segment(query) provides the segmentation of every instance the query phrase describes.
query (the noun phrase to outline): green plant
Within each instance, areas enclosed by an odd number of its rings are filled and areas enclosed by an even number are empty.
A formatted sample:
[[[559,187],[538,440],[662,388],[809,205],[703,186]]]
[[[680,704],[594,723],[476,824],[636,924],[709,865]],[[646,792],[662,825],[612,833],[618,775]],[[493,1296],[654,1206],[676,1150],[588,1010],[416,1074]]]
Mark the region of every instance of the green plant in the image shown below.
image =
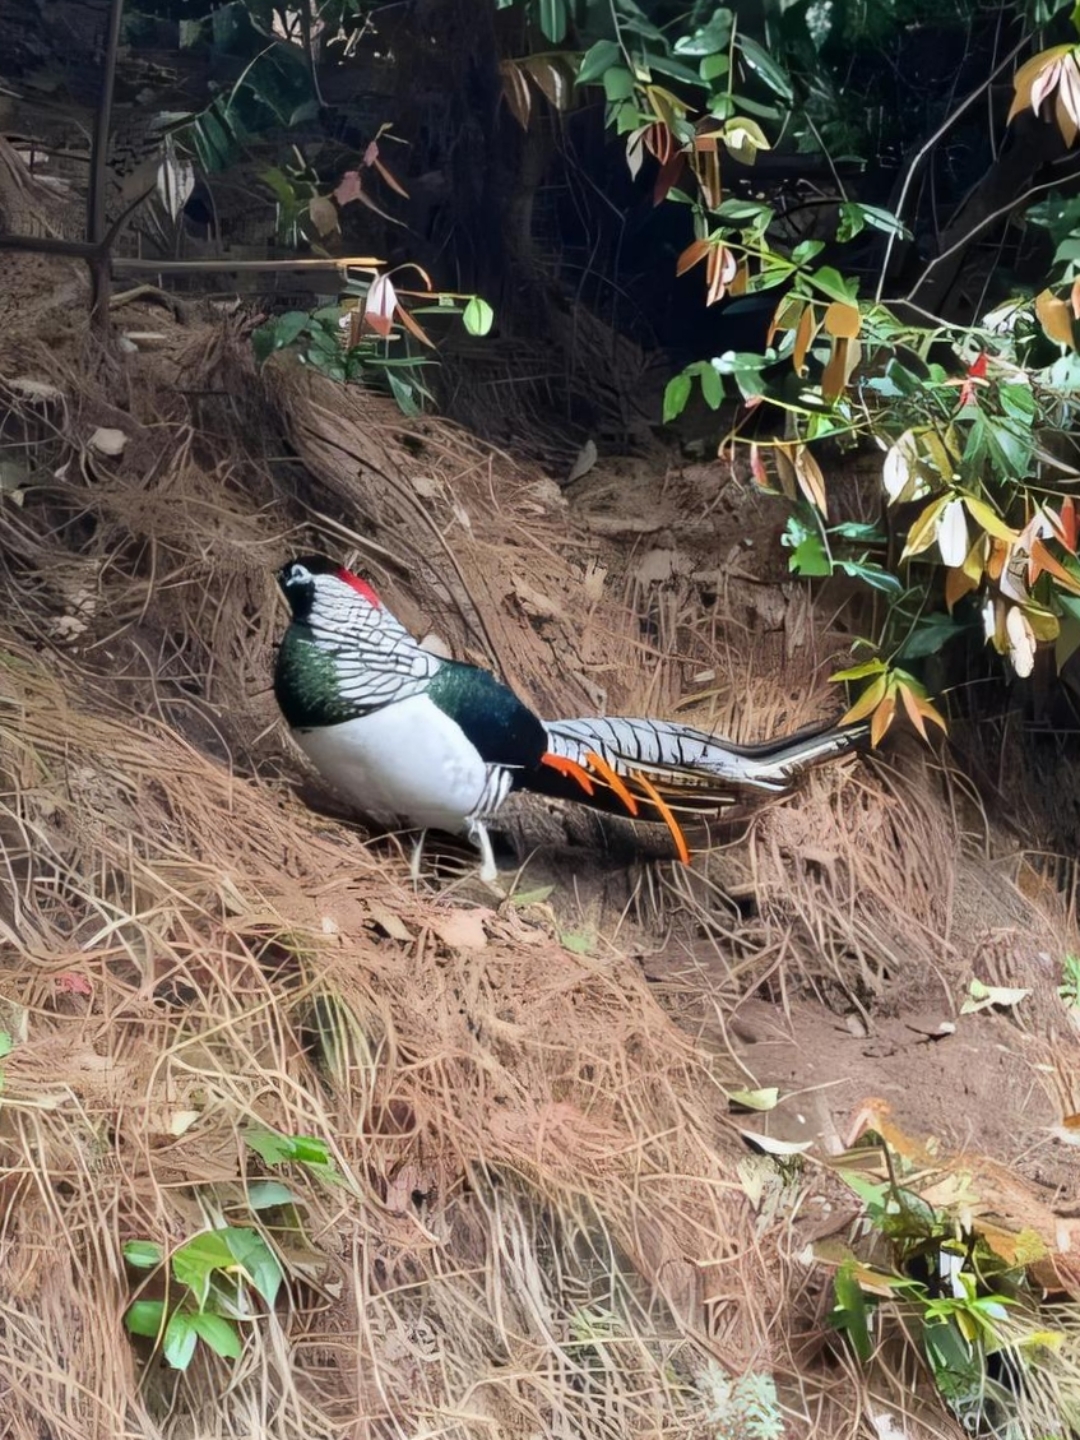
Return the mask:
[[[1058,987],[1057,993],[1069,1010],[1080,1010],[1080,955],[1069,953],[1064,956],[1062,963],[1062,982]]]
[[[503,64],[504,99],[521,125],[530,121],[529,82],[560,109],[571,103],[574,88],[555,83],[568,70],[577,89],[602,88],[608,127],[625,139],[627,164],[634,175],[654,161],[652,198],[688,207],[695,235],[676,260],[678,274],[702,273],[705,304],[777,290],[777,302],[761,353],[726,352],[693,362],[668,381],[663,420],[676,421],[696,388],[713,411],[727,399],[741,407],[720,452],[745,453],[756,484],[782,494],[794,509],[784,534],[793,571],[813,578],[840,574],[873,592],[869,661],[834,678],[866,683],[848,717],[872,716],[875,743],[902,712],[925,734],[925,719],[945,725],[912,669],[960,634],[979,630],[1021,678],[1031,673],[1037,647],[1054,643],[1059,663],[1080,644],[1080,567],[1073,473],[1053,460],[1054,443],[1067,437],[1080,370],[1073,325],[1080,308],[1080,202],[1057,196],[1031,208],[1029,218],[1053,233],[1057,282],[1071,287],[1067,298],[1044,288],[979,323],[948,325],[881,302],[892,244],[911,238],[900,217],[845,192],[830,147],[864,144],[831,58],[864,44],[879,44],[923,13],[917,0],[864,7],[768,7],[749,24],[737,7],[697,3],[687,12],[625,0],[524,0],[525,15],[551,46],[574,37],[581,48],[536,56]],[[779,142],[828,157],[837,189],[809,235],[794,236],[789,211],[769,195],[732,195],[721,180],[730,160],[747,164]],[[1052,112],[1067,146],[1080,132],[1080,45],[1068,42],[1037,54],[1017,71],[1010,121],[1024,109]],[[828,524],[831,498],[818,453],[822,441],[841,449],[870,444],[882,450],[882,519]],[[886,236],[887,247],[876,294],[824,258],[871,231]],[[1066,11],[1065,3],[1016,8],[1018,24],[1042,25]],[[972,25],[976,9],[961,1],[932,14],[937,24]],[[1080,33],[1080,10],[1073,6],[1070,23]]]
[[[262,364],[276,351],[293,348],[301,362],[342,383],[366,383],[387,389],[405,415],[414,416],[422,412],[424,402],[433,403],[432,396],[419,377],[424,367],[437,363],[432,358],[409,350],[410,336],[431,351],[433,343],[414,317],[418,314],[461,315],[467,332],[479,336],[489,332],[494,318],[491,308],[479,297],[424,291],[417,297],[430,303],[408,309],[388,272],[375,272],[372,281],[348,280],[341,303],[320,308],[314,312],[290,311],[273,318],[253,332],[252,343],[257,364]],[[404,348],[403,354],[390,353],[394,345]]]
[[[1054,1349],[1062,1337],[1039,1313],[1039,1292],[1028,1280],[1026,1266],[1046,1253],[1039,1239],[1028,1231],[1016,1236],[964,1220],[976,1203],[961,1176],[945,1185],[956,1197],[949,1206],[933,1206],[913,1187],[917,1180],[930,1184],[924,1165],[916,1166],[884,1148],[888,1175],[881,1182],[844,1167],[838,1173],[862,1202],[860,1254],[849,1249],[841,1258],[834,1277],[834,1305],[829,1322],[844,1335],[861,1361],[869,1362],[876,1348],[875,1332],[890,1315],[917,1339],[938,1390],[960,1420],[976,1429],[997,1425],[1002,1416],[1015,1416],[1024,1402],[1025,1376],[1037,1386],[1045,1348]],[[904,1184],[898,1170],[909,1169],[911,1184]],[[933,1177],[940,1191],[942,1176]]]
[[[234,1360],[241,1352],[239,1322],[254,1319],[249,1290],[254,1291],[268,1307],[273,1307],[283,1276],[280,1262],[261,1234],[253,1228],[228,1226],[196,1234],[171,1253],[165,1298],[135,1299],[125,1313],[125,1326],[133,1334],[159,1341],[167,1364],[184,1371],[190,1364],[200,1339],[218,1356]],[[163,1248],[150,1240],[134,1240],[124,1245],[124,1258],[135,1269],[159,1272],[166,1266]]]
[[[712,1429],[714,1440],[780,1440],[785,1432],[774,1380],[770,1374],[750,1371],[732,1380],[715,1361],[709,1361],[696,1382],[705,1403],[705,1421]]]

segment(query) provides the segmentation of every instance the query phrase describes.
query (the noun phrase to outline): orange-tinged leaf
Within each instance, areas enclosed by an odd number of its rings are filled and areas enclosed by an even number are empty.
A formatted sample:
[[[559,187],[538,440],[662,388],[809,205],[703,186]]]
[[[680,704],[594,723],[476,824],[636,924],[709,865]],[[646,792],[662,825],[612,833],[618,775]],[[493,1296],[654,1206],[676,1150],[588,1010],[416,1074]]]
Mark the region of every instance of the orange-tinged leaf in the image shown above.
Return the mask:
[[[755,484],[764,491],[771,491],[768,474],[761,452],[760,446],[755,442],[750,445],[750,452],[749,457],[751,474]]]
[[[680,276],[686,273],[703,259],[712,247],[709,239],[697,239],[690,243],[678,257],[676,263],[676,275]]]
[[[409,198],[408,193],[395,177],[386,165],[377,158],[374,163],[375,168],[387,185],[405,199]]]
[[[645,85],[644,93],[657,119],[668,132],[669,140],[674,143],[672,132],[676,122],[684,118],[688,107],[679,97],[660,85]]]
[[[644,145],[655,158],[662,164],[669,158],[674,148],[674,139],[669,129],[666,125],[655,122],[647,127],[644,137]]]
[[[1073,594],[1080,594],[1080,580],[1058,562],[1041,539],[1035,538],[1031,543],[1030,555],[1035,568],[1035,575],[1032,580],[1040,573],[1049,573],[1061,587]]]
[[[664,200],[671,189],[675,187],[681,177],[686,164],[686,155],[680,151],[675,151],[662,164],[654,183],[653,194],[653,205],[658,205]]]
[[[1019,113],[1030,105],[1033,87],[1038,77],[1062,55],[1071,49],[1071,45],[1063,44],[1042,52],[1032,57],[1015,73],[1014,82],[1015,95],[1007,117],[1007,124]]]
[[[929,503],[912,524],[904,550],[901,556],[902,561],[923,552],[933,544],[937,536],[937,521],[951,497],[942,495]]]
[[[722,200],[721,170],[718,156],[715,151],[703,153],[695,148],[690,159],[691,166],[697,178],[706,205],[711,208],[717,208]]]
[[[924,695],[920,695],[909,688],[913,705],[921,715],[939,727],[943,733],[947,733],[948,729],[946,720],[932,703]]]
[[[1063,501],[1059,512],[1060,532],[1058,537],[1063,546],[1072,554],[1076,555],[1078,540],[1080,536],[1080,527],[1078,523],[1077,510],[1074,497],[1068,495]]]
[[[1035,308],[1037,317],[1046,335],[1052,340],[1061,345],[1072,346],[1073,342],[1072,324],[1067,303],[1055,296],[1051,290],[1045,289],[1035,298]]]
[[[828,514],[824,475],[815,457],[805,445],[801,445],[796,448],[794,462],[796,478],[806,498],[827,518]]]
[[[774,457],[776,461],[778,477],[783,491],[787,498],[795,500],[798,486],[794,458],[794,446],[787,442],[778,442],[774,447]]]
[[[986,573],[990,580],[995,582],[999,581],[1001,576],[1010,557],[1011,547],[1007,544],[996,539],[991,539],[989,553],[985,563]]]
[[[427,335],[419,323],[410,313],[407,308],[399,304],[396,313],[401,323],[416,339],[429,348],[436,348],[435,344]]]
[[[909,719],[924,741],[929,741],[923,718],[916,705],[914,695],[908,686],[900,681],[896,688]]]
[[[504,59],[498,64],[502,80],[501,95],[511,113],[523,130],[528,128],[531,109],[531,93],[525,77],[515,62],[510,59]]]
[[[818,326],[815,319],[814,306],[808,302],[798,322],[792,358],[793,367],[797,374],[802,375],[805,370],[805,360],[806,354],[817,332]]]
[[[729,294],[736,297],[745,294],[747,290],[750,276],[748,264],[743,260],[738,263],[736,272],[729,286]]]
[[[989,504],[975,496],[965,493],[962,497],[964,504],[972,518],[990,535],[1009,544],[1014,543],[1018,538],[1018,532],[1008,526],[997,514]]]
[[[773,315],[766,339],[766,347],[771,346],[777,331],[788,331],[796,328],[807,302],[800,296],[791,295],[784,298],[778,305]]]
[[[895,692],[889,692],[874,711],[871,720],[870,738],[872,748],[877,748],[893,721],[896,711],[896,699]]]
[[[864,719],[873,713],[886,695],[889,683],[887,675],[882,672],[863,692],[859,698],[844,715],[839,723],[848,724]]]
[[[845,389],[848,373],[848,351],[850,343],[846,338],[834,339],[832,352],[822,376],[821,386],[824,399],[834,401],[840,397]]]
[[[572,96],[572,83],[565,68],[558,60],[544,56],[532,56],[523,60],[521,64],[531,77],[552,108],[558,111],[565,111],[569,106]]]
[[[972,583],[972,588],[977,587],[981,580],[993,543],[984,535],[977,535],[964,561],[962,568],[963,572]]]
[[[712,245],[706,261],[706,269],[708,281],[706,305],[710,306],[723,297],[730,282],[735,276],[737,265],[736,256],[724,245]],[[679,156],[680,161],[685,157]]]
[[[834,337],[849,340],[857,337],[861,328],[861,316],[857,306],[834,300],[826,309],[823,322],[826,332]]]
[[[951,613],[956,603],[967,594],[978,589],[979,581],[970,577],[963,568],[958,567],[949,569],[946,574],[944,589],[944,597],[947,610]]]

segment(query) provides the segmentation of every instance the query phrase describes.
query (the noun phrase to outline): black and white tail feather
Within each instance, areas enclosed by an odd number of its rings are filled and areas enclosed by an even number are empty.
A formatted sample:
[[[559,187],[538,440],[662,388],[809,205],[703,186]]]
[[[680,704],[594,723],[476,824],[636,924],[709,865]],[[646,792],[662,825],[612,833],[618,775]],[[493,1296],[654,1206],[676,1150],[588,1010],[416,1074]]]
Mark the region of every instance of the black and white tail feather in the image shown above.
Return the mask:
[[[513,789],[528,790],[667,825],[681,860],[690,856],[677,815],[714,816],[728,806],[789,791],[810,767],[860,748],[869,736],[868,724],[855,724],[808,731],[761,745],[741,746],[681,723],[643,718],[580,718],[543,722],[489,672],[440,658],[423,649],[387,610],[367,582],[322,557],[307,557],[286,564],[277,577],[293,613],[275,668],[275,694],[295,739],[327,780],[370,815],[395,817],[422,831],[432,827],[465,834],[481,849],[484,878],[494,878],[495,867],[487,825]]]

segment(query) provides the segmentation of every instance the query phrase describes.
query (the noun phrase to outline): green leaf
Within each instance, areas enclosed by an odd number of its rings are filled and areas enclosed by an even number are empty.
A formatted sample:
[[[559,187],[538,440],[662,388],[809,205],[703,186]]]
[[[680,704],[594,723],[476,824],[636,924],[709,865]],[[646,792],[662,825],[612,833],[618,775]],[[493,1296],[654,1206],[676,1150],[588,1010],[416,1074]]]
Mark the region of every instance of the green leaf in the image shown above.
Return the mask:
[[[595,949],[595,937],[589,932],[568,932],[560,932],[559,939],[563,946],[572,953],[583,955],[591,955]]]
[[[543,885],[529,890],[516,892],[510,897],[511,903],[518,907],[523,907],[535,904],[539,904],[549,899],[554,890],[554,885]]]
[[[140,1300],[132,1303],[125,1314],[124,1323],[130,1333],[156,1339],[161,1332],[165,1308],[163,1300]]]
[[[215,1353],[224,1358],[237,1359],[241,1352],[241,1343],[235,1322],[222,1316],[205,1312],[186,1317],[191,1328]]]
[[[1007,415],[1030,427],[1038,412],[1038,404],[1030,385],[1019,383],[1003,383],[998,386],[998,395],[1003,409]]]
[[[727,75],[730,67],[730,61],[727,53],[718,53],[705,56],[700,62],[699,71],[701,80],[706,83],[710,83]],[[675,47],[677,52],[679,48],[678,42]]]
[[[948,643],[966,628],[944,611],[924,616],[899,649],[896,658],[906,660],[921,659],[937,653]]]
[[[261,1180],[248,1185],[247,1197],[250,1207],[256,1211],[288,1205],[295,1203],[294,1195],[288,1187],[274,1180]]]
[[[878,591],[898,597],[903,594],[904,588],[899,578],[879,565],[867,562],[858,562],[841,559],[836,562],[836,568],[853,578],[861,579],[865,584]]]
[[[582,85],[596,81],[612,66],[620,61],[622,53],[618,44],[612,40],[604,39],[598,41],[584,54],[580,63],[575,83]]]
[[[163,1345],[163,1352],[168,1365],[180,1370],[186,1370],[194,1354],[198,1338],[198,1334],[192,1324],[193,1316],[181,1311],[175,1311],[171,1317],[166,1328]]]
[[[832,564],[818,528],[807,526],[797,515],[790,515],[781,542],[783,546],[792,550],[788,569],[798,574],[810,577],[822,577],[832,574]]]
[[[833,267],[825,266],[807,276],[814,287],[832,299],[848,303],[855,303],[858,287],[858,279],[846,280]]]
[[[808,239],[802,241],[793,248],[791,255],[792,261],[797,265],[804,265],[813,259],[825,249],[825,242],[817,239]]]
[[[673,47],[675,53],[693,58],[714,58],[719,55],[726,59],[726,52],[730,43],[732,22],[732,11],[725,7],[718,7],[706,25],[697,27],[690,34],[679,36]]]
[[[847,243],[858,235],[866,227],[866,220],[861,206],[853,202],[845,202],[841,204],[839,212],[840,218],[837,230],[837,240],[841,243]]]
[[[882,660],[876,658],[831,674],[829,678],[831,682],[842,682],[853,681],[882,674],[888,669]]]
[[[758,43],[746,35],[740,34],[737,38],[736,43],[748,65],[774,93],[789,104],[793,99],[793,93],[790,81],[786,73]]]
[[[866,1298],[855,1276],[855,1267],[853,1261],[846,1261],[834,1277],[834,1289],[836,1300],[836,1307],[830,1318],[831,1323],[846,1332],[859,1359],[866,1363],[874,1352],[869,1330]]]
[[[629,100],[634,92],[635,85],[634,78],[630,71],[624,68],[615,66],[605,70],[603,77],[603,83],[606,99],[613,103]],[[628,128],[632,129],[636,128],[639,122],[634,116]]]
[[[125,1243],[122,1252],[126,1261],[135,1268],[153,1268],[161,1264],[164,1258],[161,1245],[150,1241],[137,1240]]]
[[[13,1038],[10,1033],[4,1030],[0,1030],[0,1059],[6,1058],[12,1051],[14,1044]]]
[[[311,318],[307,312],[301,311],[289,311],[269,323],[273,333],[275,349],[280,349],[294,342],[310,324]]]
[[[395,374],[388,368],[385,372],[387,382],[400,411],[409,418],[414,418],[422,414],[422,410],[416,398],[415,387]]]
[[[318,1166],[333,1166],[326,1142],[310,1136],[288,1136],[260,1127],[254,1127],[244,1133],[245,1142],[269,1165],[281,1164],[289,1161]]]
[[[556,45],[564,38],[567,24],[567,12],[565,0],[539,0],[538,8],[540,29],[547,40]]]
[[[688,84],[696,86],[700,84],[700,78],[697,70],[675,59],[657,54],[652,54],[647,58],[650,71],[660,73]]]
[[[263,1237],[257,1230],[244,1227],[228,1227],[218,1233],[223,1236],[234,1261],[241,1266],[255,1289],[269,1306],[273,1306],[283,1278],[280,1262]]]
[[[703,396],[707,405],[713,410],[717,410],[722,402],[723,396],[723,381],[717,369],[710,363],[706,362],[700,370],[700,381]]]
[[[474,295],[467,304],[463,313],[463,323],[468,333],[474,336],[482,337],[488,334],[492,327],[494,319],[494,312],[491,306],[479,296]]]
[[[177,1282],[189,1287],[194,1295],[199,1309],[203,1308],[209,1293],[212,1277],[216,1271],[227,1271],[236,1263],[233,1254],[226,1240],[224,1229],[205,1232],[194,1237],[174,1252],[172,1259],[172,1271]]]
[[[663,403],[663,423],[670,423],[682,413],[689,399],[691,391],[691,378],[684,372],[671,377],[665,388]]]

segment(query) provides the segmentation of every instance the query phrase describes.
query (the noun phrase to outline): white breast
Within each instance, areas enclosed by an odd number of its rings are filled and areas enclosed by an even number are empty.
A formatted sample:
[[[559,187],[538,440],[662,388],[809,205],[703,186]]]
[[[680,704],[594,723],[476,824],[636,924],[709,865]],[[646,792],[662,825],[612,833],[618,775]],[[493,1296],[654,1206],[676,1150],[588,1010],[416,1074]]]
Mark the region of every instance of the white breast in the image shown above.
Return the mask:
[[[455,833],[466,829],[466,819],[480,803],[488,778],[488,768],[464,733],[425,695],[417,695],[388,705],[364,717],[306,732],[294,729],[293,737],[323,777],[365,814],[378,819],[404,820],[417,828],[433,827]]]

